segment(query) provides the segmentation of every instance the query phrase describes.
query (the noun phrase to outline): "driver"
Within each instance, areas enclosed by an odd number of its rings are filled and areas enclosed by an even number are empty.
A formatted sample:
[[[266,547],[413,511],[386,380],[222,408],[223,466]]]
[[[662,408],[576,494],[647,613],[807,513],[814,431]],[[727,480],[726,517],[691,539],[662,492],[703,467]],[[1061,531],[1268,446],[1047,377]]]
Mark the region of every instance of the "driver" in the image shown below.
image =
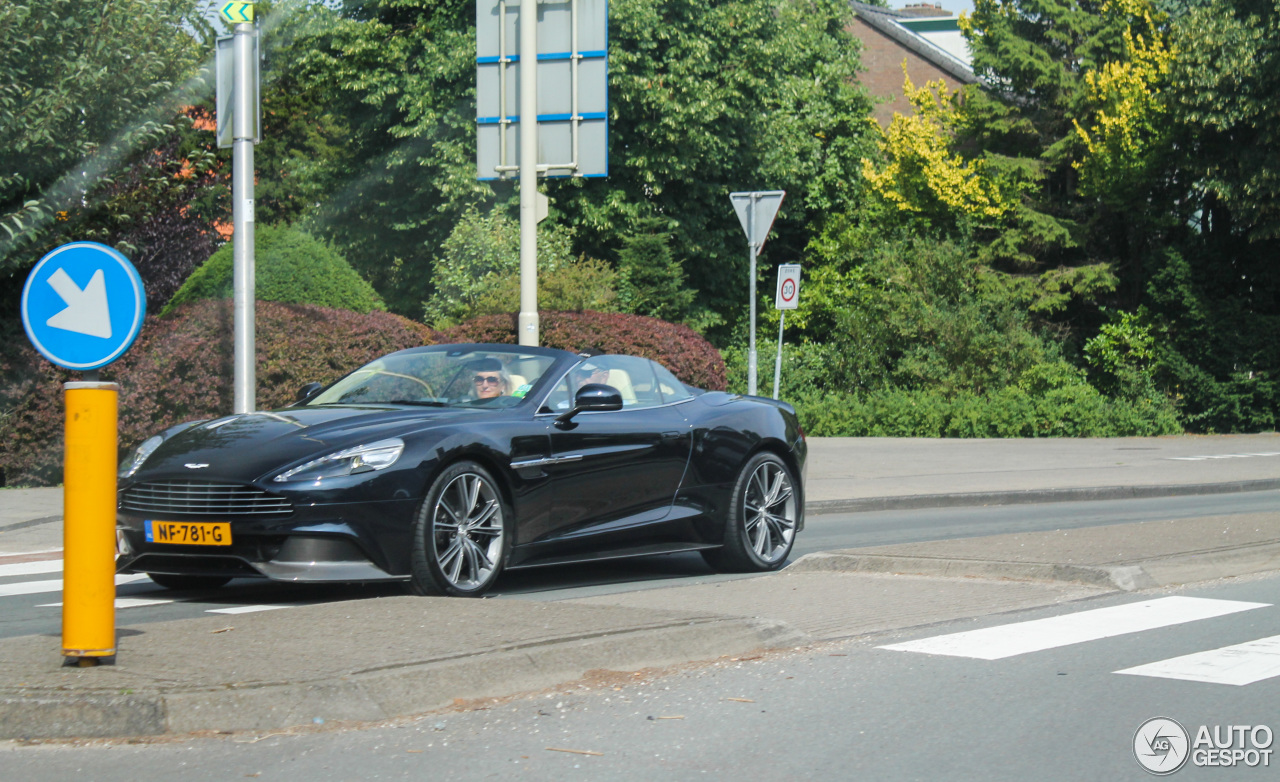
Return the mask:
[[[494,358],[486,358],[474,362],[469,366],[474,372],[473,380],[475,397],[479,399],[487,399],[499,397],[510,393],[511,387],[511,379],[500,361]]]

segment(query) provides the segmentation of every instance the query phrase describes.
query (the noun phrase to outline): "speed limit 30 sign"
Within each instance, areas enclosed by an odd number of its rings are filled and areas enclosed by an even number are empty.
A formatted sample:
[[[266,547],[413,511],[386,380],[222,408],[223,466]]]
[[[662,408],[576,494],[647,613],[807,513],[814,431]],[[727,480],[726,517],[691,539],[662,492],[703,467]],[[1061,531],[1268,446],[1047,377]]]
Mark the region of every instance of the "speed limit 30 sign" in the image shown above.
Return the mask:
[[[797,309],[799,294],[801,268],[799,264],[784,264],[779,266],[775,302],[775,308],[780,310]]]

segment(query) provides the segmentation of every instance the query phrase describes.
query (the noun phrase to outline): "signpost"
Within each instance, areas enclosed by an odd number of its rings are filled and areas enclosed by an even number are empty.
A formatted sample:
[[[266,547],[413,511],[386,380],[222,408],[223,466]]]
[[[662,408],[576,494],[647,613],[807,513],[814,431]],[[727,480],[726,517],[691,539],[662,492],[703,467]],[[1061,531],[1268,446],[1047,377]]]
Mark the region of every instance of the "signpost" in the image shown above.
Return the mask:
[[[256,388],[254,228],[254,145],[260,140],[259,119],[259,68],[256,30],[253,24],[254,4],[245,2],[226,2],[220,9],[221,17],[234,28],[229,48],[219,39],[217,117],[219,145],[223,146],[228,128],[233,152],[233,294],[234,300],[233,413],[246,413],[256,409]]]
[[[518,320],[518,344],[538,345],[536,229],[547,210],[546,198],[536,190],[539,176],[607,176],[607,0],[477,0],[477,169],[480,180],[505,179],[518,173],[520,198],[520,310]]]
[[[776,354],[773,390],[773,399],[777,400],[779,396],[780,380],[782,357],[783,333],[786,311],[798,308],[801,269],[799,264],[784,264],[779,266],[778,271],[777,288],[775,296],[775,306],[780,312],[780,321],[777,354]]]
[[[755,396],[757,392],[756,306],[756,269],[757,257],[764,244],[785,194],[780,191],[756,191],[731,193],[730,198],[748,240],[749,252],[750,329],[748,363],[748,393]]]
[[[114,571],[116,487],[118,442],[118,385],[98,381],[97,370],[119,358],[134,342],[144,321],[146,301],[141,279],[129,260],[112,248],[92,242],[74,242],[55,249],[39,260],[26,279],[20,305],[23,326],[34,347],[56,366],[86,372],[86,380],[64,384],[66,410],[64,472],[64,555],[62,653],[69,661],[88,667],[115,658]]]

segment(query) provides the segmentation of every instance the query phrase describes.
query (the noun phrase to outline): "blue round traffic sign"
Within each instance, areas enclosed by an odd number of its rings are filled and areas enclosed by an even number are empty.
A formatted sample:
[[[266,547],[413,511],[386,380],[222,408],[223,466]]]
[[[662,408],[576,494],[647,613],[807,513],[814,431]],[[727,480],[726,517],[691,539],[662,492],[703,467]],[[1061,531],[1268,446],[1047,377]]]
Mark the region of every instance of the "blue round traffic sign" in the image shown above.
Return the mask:
[[[142,327],[146,304],[142,281],[135,268],[124,255],[110,247],[95,242],[74,242],[59,247],[45,255],[28,275],[22,294],[21,313],[24,328],[34,347],[51,362],[67,369],[86,371],[100,368],[118,359],[133,343]]]

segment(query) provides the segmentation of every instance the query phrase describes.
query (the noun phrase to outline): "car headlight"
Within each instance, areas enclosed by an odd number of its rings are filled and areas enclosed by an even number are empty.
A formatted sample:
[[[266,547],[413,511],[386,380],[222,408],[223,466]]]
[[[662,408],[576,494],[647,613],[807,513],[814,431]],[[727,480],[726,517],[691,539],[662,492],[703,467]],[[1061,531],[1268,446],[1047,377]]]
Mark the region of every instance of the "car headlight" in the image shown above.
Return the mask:
[[[163,436],[157,435],[146,440],[136,448],[130,460],[123,465],[119,476],[127,478],[134,474],[143,464],[146,460],[164,441]]]
[[[313,460],[279,475],[274,478],[274,482],[296,482],[313,481],[385,469],[395,463],[404,450],[404,442],[398,438],[392,438],[347,449]]]

